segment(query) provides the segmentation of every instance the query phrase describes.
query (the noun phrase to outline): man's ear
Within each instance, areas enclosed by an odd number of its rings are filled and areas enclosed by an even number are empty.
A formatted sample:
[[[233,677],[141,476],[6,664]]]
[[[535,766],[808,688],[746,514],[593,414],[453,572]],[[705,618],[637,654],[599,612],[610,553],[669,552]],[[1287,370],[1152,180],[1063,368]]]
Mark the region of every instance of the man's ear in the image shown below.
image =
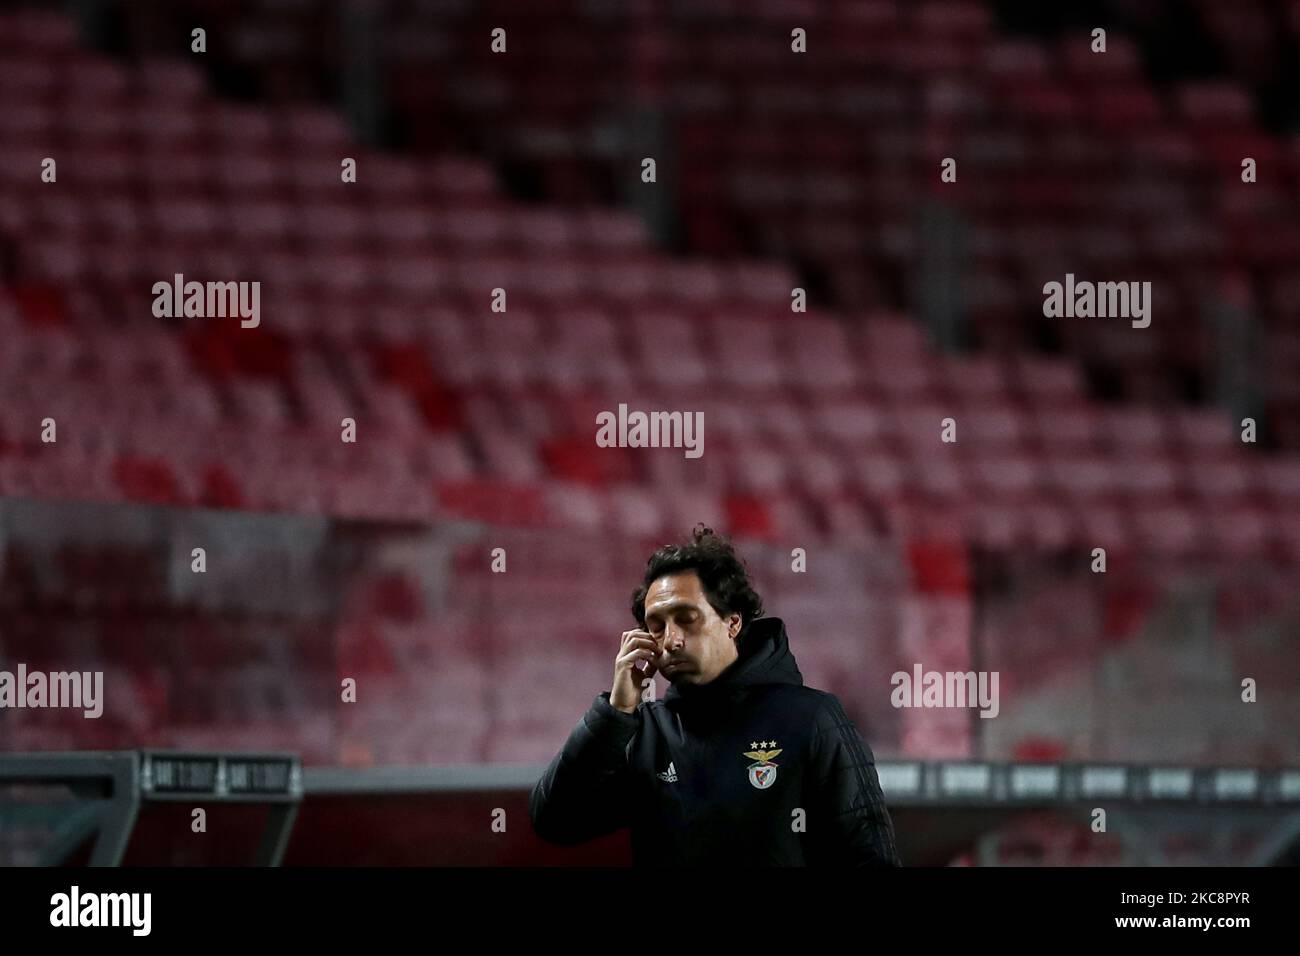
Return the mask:
[[[727,621],[729,637],[734,641],[742,628],[742,620],[741,615],[737,613],[730,614]]]

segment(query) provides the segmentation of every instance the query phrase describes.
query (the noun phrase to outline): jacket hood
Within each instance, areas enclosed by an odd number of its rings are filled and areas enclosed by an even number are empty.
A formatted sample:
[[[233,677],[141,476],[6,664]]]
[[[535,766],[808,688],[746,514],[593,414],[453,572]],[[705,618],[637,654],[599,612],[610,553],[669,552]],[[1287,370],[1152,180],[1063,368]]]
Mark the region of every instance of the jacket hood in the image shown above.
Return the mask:
[[[803,685],[803,679],[790,648],[783,620],[772,617],[754,619],[742,629],[738,642],[739,657],[711,682],[701,685],[676,683],[669,686],[664,698],[664,705],[674,712],[731,701],[756,685],[775,684]]]

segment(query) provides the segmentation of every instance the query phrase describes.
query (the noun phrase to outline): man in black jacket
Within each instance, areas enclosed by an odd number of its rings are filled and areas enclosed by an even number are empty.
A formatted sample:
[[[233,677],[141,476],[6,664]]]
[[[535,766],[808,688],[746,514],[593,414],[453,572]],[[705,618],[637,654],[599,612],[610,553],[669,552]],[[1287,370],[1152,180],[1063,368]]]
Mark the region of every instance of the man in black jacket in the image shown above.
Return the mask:
[[[810,865],[899,866],[892,823],[882,797],[872,755],[833,694],[804,686],[780,619],[762,617],[763,607],[730,543],[703,527],[685,544],[662,547],[649,560],[642,585],[633,596],[633,613],[643,628],[623,633],[611,691],[599,694],[532,791],[529,810],[536,833],[552,843],[575,844],[630,826],[634,863],[646,865]],[[658,671],[672,684],[662,702],[642,700],[642,688]]]

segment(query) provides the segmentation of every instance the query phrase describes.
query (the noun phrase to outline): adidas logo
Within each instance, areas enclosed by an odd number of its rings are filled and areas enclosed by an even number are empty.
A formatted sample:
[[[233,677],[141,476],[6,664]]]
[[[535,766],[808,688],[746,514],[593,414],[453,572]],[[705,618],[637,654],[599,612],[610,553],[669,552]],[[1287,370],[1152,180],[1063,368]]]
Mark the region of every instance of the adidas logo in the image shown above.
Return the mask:
[[[678,778],[675,769],[674,762],[670,762],[669,766],[666,771],[656,773],[656,776],[660,779],[666,782],[677,782]]]

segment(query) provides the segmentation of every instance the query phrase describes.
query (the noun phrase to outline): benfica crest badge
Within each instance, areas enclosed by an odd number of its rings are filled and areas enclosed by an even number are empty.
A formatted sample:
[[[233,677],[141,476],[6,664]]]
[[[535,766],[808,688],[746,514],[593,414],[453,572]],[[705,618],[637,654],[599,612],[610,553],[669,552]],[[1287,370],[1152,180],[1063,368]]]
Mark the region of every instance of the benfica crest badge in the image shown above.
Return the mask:
[[[760,748],[775,747],[776,741],[751,742],[751,746],[757,748],[743,754],[754,761],[747,769],[750,784],[758,789],[767,789],[776,781],[778,767],[772,760],[783,751],[779,749],[757,749]]]

